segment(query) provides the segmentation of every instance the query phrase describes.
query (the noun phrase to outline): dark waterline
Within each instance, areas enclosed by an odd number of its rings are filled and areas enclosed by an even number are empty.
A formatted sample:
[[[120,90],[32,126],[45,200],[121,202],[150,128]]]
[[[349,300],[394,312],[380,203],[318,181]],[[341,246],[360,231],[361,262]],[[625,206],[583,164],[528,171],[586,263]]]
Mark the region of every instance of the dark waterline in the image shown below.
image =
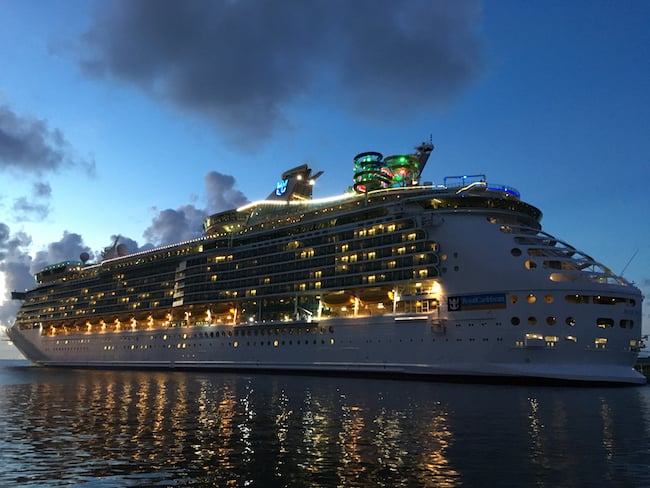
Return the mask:
[[[0,464],[0,486],[52,487],[57,486],[113,487],[118,486],[347,486],[531,486],[546,487],[567,486],[650,486],[650,387],[608,388],[459,384],[357,378],[211,373],[41,369],[19,362],[0,362]]]

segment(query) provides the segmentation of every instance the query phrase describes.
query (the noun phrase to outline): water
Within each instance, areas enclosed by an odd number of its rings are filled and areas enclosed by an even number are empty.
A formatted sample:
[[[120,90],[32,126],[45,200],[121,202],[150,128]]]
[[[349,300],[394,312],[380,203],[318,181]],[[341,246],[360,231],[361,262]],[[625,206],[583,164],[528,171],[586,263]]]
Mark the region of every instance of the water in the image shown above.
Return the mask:
[[[650,486],[650,386],[622,388],[591,388],[458,384],[356,378],[173,372],[147,372],[44,369],[6,361],[0,365],[0,486],[43,487],[73,486],[92,487],[148,486],[167,487],[231,486],[290,487],[378,486],[393,487],[516,486],[555,487],[610,486],[631,487]]]

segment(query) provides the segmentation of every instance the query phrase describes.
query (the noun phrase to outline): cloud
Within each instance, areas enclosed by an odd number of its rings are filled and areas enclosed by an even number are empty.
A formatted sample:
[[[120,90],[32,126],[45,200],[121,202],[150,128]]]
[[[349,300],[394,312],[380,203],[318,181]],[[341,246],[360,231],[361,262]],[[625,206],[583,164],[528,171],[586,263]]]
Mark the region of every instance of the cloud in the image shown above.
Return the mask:
[[[236,181],[233,176],[211,171],[205,175],[204,180],[206,191],[207,209],[201,209],[189,204],[176,209],[166,209],[159,212],[143,235],[147,241],[159,246],[196,238],[203,235],[203,221],[210,214],[238,207],[248,202],[246,196],[235,188]]]
[[[235,182],[234,176],[222,174],[216,171],[211,171],[205,175],[204,180],[206,186],[206,190],[208,206],[207,209],[208,213],[215,213],[239,207],[249,202],[246,196],[238,190],[234,190]]]
[[[20,197],[15,200],[12,209],[13,213],[16,219],[20,221],[39,221],[45,219],[49,213],[49,205],[42,200],[49,200],[51,193],[51,188],[48,183],[40,182],[36,182],[33,186],[33,192],[31,198]]]
[[[75,156],[74,152],[61,131],[56,128],[50,128],[45,120],[38,119],[27,116],[20,116],[6,106],[0,106],[0,169],[9,169],[19,173],[32,174],[41,174],[47,172],[55,172],[67,166],[77,166],[83,168],[90,174],[94,174],[95,168],[95,161],[86,161]]]
[[[60,240],[48,244],[47,250],[37,252],[32,263],[31,272],[35,273],[39,271],[44,267],[51,264],[71,260],[79,260],[79,256],[84,252],[88,253],[92,259],[94,255],[90,248],[83,243],[83,237],[79,234],[70,232],[66,230]]]
[[[406,116],[450,100],[482,72],[482,46],[479,32],[481,9],[478,0],[460,2],[413,0],[404,1],[386,0],[273,0],[254,2],[225,0],[213,2],[160,0],[154,3],[146,0],[124,0],[100,3],[89,28],[82,38],[81,68],[88,76],[109,77],[135,86],[147,94],[208,120],[222,133],[240,142],[252,137],[265,138],[270,136],[279,124],[285,124],[289,105],[310,96],[336,104],[338,109],[359,116],[393,111],[392,116]]]
[[[0,278],[5,280],[5,286],[6,296],[0,296],[0,324],[6,325],[10,325],[13,321],[20,305],[18,301],[10,300],[10,292],[13,290],[23,290],[34,287],[35,282],[30,270],[32,260],[27,251],[27,249],[31,243],[31,239],[27,234],[20,232],[12,235],[9,227],[4,223],[0,223],[0,272],[2,275]]]
[[[202,236],[202,223],[207,214],[203,211],[198,209],[191,205],[186,205],[176,209],[166,209],[162,211],[153,219],[152,224],[144,231],[143,236],[150,242],[159,246],[196,238]]]

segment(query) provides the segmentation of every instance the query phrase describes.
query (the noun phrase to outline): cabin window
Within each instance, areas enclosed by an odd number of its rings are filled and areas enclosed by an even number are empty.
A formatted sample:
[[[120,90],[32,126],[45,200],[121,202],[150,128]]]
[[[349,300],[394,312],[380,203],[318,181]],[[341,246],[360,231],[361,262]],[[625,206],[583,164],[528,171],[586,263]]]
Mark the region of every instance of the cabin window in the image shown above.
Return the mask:
[[[624,319],[620,320],[619,324],[621,328],[627,328],[632,329],[634,324],[635,323],[631,320],[627,319]]]
[[[596,319],[596,321],[597,327],[603,329],[610,328],[614,326],[614,320],[610,318],[606,318],[600,317]]]

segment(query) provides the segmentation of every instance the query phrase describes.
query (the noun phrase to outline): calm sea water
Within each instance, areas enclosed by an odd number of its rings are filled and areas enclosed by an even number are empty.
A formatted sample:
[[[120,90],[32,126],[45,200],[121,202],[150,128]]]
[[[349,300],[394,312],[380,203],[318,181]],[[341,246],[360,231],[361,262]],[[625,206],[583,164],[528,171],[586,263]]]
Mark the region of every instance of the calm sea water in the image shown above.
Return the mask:
[[[395,487],[514,486],[519,487],[650,486],[650,387],[598,388],[459,384],[374,379],[209,373],[39,369],[22,363],[0,362],[0,486],[42,487],[197,486],[322,487],[375,486]]]

